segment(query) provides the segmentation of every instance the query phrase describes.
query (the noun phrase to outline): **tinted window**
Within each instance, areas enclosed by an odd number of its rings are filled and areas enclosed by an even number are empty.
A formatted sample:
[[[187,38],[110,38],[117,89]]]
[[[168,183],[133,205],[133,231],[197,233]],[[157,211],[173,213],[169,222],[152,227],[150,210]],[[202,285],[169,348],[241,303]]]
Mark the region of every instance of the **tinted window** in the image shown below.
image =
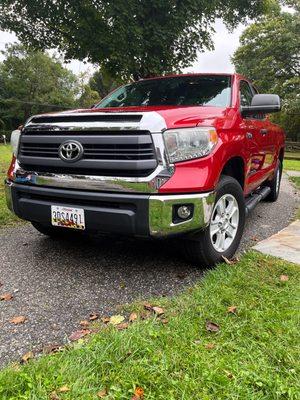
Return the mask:
[[[196,106],[207,105],[212,106],[225,107],[230,105],[231,99],[231,80],[230,76],[181,76],[168,78],[144,80],[123,86],[101,101],[97,106],[98,108],[117,107],[140,106]]]
[[[249,84],[245,81],[241,81],[240,84],[240,98],[241,106],[250,106],[253,97],[253,93],[251,89]]]

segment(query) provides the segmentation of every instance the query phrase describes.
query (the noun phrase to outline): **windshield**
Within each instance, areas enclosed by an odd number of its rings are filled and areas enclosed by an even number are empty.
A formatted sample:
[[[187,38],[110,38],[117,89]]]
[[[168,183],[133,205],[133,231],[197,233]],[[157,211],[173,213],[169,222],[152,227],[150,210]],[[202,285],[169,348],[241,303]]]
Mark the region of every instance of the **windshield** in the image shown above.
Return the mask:
[[[230,76],[221,76],[204,75],[200,76],[181,76],[157,79],[143,80],[126,85],[121,87],[102,100],[96,107],[98,108],[121,107],[139,106],[143,107],[152,106],[209,106],[226,107],[230,105],[231,99],[231,80]]]

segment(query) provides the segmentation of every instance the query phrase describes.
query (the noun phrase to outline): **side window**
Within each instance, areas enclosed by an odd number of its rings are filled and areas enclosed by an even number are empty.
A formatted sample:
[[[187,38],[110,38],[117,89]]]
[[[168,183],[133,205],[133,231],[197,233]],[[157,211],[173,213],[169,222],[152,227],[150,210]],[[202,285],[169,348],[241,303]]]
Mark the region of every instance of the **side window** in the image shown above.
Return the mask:
[[[241,81],[240,84],[240,98],[241,106],[250,106],[253,97],[253,93],[249,84],[245,81]]]

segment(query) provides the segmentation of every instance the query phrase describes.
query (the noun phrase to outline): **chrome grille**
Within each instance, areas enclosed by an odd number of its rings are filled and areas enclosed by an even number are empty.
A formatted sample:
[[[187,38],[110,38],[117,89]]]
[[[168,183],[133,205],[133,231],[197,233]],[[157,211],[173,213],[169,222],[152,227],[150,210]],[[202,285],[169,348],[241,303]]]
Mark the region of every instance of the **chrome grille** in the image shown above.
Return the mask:
[[[35,126],[34,130],[26,128],[21,137],[18,159],[20,164],[24,169],[38,172],[47,171],[57,173],[74,173],[74,169],[78,175],[83,174],[87,174],[113,176],[143,176],[148,175],[156,168],[157,164],[156,156],[151,135],[149,131],[136,130],[121,130],[117,131],[93,130],[92,132],[86,131],[82,132],[78,131],[58,130],[38,130]],[[60,159],[59,154],[59,148],[62,143],[70,140],[74,140],[81,143],[84,151],[83,156],[80,160],[70,164]]]

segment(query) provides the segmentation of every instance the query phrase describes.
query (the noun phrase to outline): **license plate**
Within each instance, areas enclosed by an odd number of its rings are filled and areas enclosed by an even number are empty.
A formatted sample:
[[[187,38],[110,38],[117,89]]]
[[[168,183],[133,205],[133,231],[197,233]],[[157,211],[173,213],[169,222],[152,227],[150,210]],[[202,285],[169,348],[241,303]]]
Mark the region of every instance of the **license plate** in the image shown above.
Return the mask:
[[[85,222],[84,209],[58,206],[51,205],[51,221],[53,226],[57,226],[74,229],[85,230]]]

